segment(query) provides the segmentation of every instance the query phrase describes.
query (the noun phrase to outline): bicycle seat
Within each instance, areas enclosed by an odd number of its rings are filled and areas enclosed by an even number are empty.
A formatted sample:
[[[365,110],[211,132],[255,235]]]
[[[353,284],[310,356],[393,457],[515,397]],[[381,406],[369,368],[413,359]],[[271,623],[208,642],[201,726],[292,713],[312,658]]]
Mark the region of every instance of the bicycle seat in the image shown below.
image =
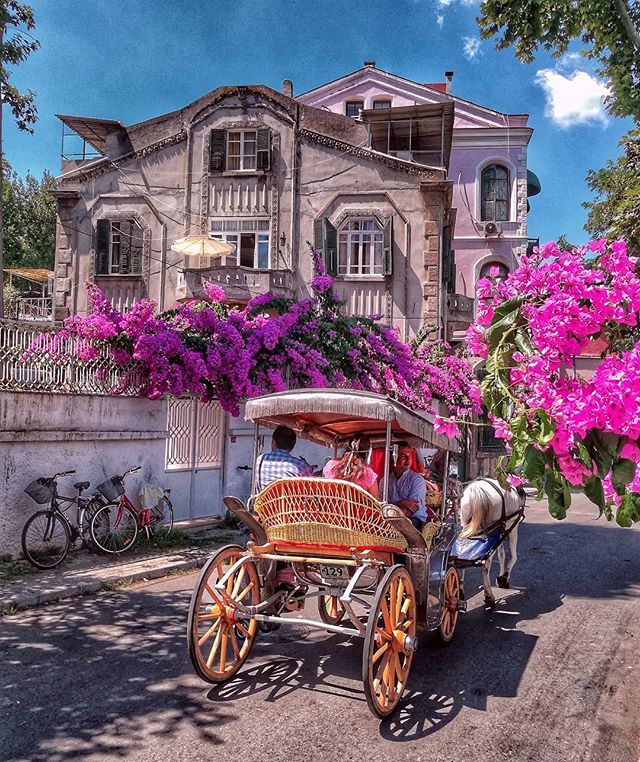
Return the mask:
[[[75,489],[81,492],[84,490],[89,488],[90,484],[90,482],[86,481],[81,481],[83,482],[78,482],[73,485]]]

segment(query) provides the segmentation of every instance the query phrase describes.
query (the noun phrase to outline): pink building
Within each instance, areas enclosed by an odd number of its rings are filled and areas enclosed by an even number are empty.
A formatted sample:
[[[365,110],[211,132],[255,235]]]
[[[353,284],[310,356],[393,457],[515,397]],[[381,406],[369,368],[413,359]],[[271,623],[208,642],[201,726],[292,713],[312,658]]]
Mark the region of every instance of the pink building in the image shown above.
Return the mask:
[[[455,256],[447,263],[447,247],[443,244],[442,255],[450,309],[445,312],[445,335],[451,339],[470,319],[477,280],[496,265],[503,273],[514,269],[530,241],[527,229],[528,197],[540,191],[539,180],[527,167],[527,147],[533,131],[527,126],[528,114],[505,114],[455,96],[451,92],[452,72],[445,72],[445,83],[418,83],[376,68],[374,61],[366,61],[363,68],[297,96],[299,102],[361,120],[368,128],[371,148],[420,165],[443,166],[445,153],[444,138],[430,133],[426,117],[433,104],[454,103],[454,121],[448,177],[453,184],[453,206],[456,210],[455,230],[451,246]]]

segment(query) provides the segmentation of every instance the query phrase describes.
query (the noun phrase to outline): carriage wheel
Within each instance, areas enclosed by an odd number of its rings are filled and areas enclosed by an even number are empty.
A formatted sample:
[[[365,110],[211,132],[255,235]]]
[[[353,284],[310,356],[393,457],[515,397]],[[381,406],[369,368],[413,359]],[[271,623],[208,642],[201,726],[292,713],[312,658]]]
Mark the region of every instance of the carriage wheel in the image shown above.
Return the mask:
[[[247,659],[253,645],[258,627],[257,621],[253,619],[239,619],[233,606],[229,606],[215,589],[215,584],[245,552],[240,546],[230,545],[219,550],[205,565],[192,595],[189,612],[187,630],[189,653],[194,669],[201,678],[212,683],[224,682],[233,676]],[[249,559],[231,575],[226,584],[226,591],[231,598],[246,605],[257,605],[260,600],[260,582],[254,562]]]
[[[325,624],[336,625],[344,618],[346,611],[338,596],[336,595],[320,595],[318,599],[318,608],[320,617]]]
[[[383,719],[395,710],[405,689],[414,651],[417,644],[416,633],[416,600],[414,587],[411,577],[404,567],[397,565],[387,570],[375,593],[366,629],[363,657],[363,679],[366,698],[370,710]]]
[[[443,617],[437,632],[440,640],[445,644],[450,642],[454,635],[459,613],[458,605],[460,600],[460,596],[461,590],[458,572],[455,568],[451,567],[447,572],[444,583],[443,600]]]

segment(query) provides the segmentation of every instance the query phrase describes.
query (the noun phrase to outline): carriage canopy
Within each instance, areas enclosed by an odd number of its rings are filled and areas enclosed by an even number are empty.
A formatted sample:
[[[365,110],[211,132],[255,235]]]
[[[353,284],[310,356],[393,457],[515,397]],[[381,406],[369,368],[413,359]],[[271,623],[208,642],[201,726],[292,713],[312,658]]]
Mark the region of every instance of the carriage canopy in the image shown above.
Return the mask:
[[[451,452],[458,452],[458,441],[437,433],[433,428],[434,418],[429,414],[416,412],[404,405],[385,396],[368,392],[345,389],[304,389],[266,395],[248,400],[246,404],[245,419],[273,428],[282,424],[290,427],[302,438],[324,445],[337,446],[358,432],[363,432],[376,444],[384,444],[389,423],[392,438],[405,440],[415,447],[423,445],[443,448]]]

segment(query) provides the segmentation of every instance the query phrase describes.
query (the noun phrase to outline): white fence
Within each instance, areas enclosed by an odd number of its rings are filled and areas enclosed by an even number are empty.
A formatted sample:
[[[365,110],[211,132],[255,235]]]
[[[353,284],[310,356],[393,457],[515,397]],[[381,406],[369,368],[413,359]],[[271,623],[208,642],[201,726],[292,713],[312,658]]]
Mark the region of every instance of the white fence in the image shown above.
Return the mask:
[[[139,394],[144,385],[143,375],[132,366],[122,367],[116,366],[108,356],[106,350],[102,351],[99,357],[87,362],[78,359],[79,340],[72,336],[61,341],[55,351],[47,348],[45,340],[25,361],[25,354],[38,336],[53,336],[53,329],[4,321],[0,323],[0,390],[19,391],[38,391],[59,393],[108,394],[117,388],[119,394],[132,395]]]

